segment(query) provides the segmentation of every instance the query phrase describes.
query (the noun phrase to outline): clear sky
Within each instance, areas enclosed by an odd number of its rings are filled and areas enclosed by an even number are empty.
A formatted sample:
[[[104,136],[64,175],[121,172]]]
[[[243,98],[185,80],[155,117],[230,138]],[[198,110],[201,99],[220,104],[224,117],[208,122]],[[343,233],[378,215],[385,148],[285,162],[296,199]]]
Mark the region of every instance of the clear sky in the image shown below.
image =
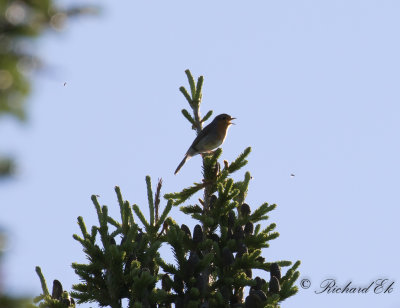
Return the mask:
[[[81,18],[71,22],[62,33],[50,33],[37,44],[39,54],[47,62],[47,70],[34,76],[34,92],[29,101],[29,120],[25,126],[2,118],[0,145],[2,151],[15,156],[19,165],[15,179],[0,182],[0,225],[9,232],[9,243],[2,269],[8,291],[18,294],[38,295],[42,289],[33,268],[40,265],[49,283],[58,278],[67,290],[78,280],[70,266],[73,261],[86,262],[80,246],[71,236],[80,232],[75,218],[83,216],[88,227],[97,222],[90,195],[99,193],[101,203],[108,205],[112,215],[119,215],[113,186],[119,185],[125,198],[141,206],[147,214],[145,175],[151,175],[154,184],[160,176],[164,180],[163,193],[178,191],[201,178],[200,157],[190,159],[176,177],[173,173],[195,135],[179,111],[189,106],[177,88],[187,84],[184,70],[189,68],[195,76],[204,75],[202,112],[227,113],[237,118],[223,146],[223,159],[232,160],[248,146],[252,147],[249,163],[236,177],[241,178],[247,169],[253,175],[247,200],[253,208],[264,202],[278,203],[277,209],[271,213],[271,222],[276,222],[280,235],[263,254],[267,261],[282,260],[302,261],[300,279],[307,278],[312,284],[308,291],[300,288],[297,295],[282,303],[283,308],[306,307],[371,307],[394,308],[400,305],[399,231],[400,83],[400,2],[395,0],[275,1],[174,1],[139,2],[138,1],[100,1],[104,12],[97,18]],[[341,287],[351,280],[355,286],[366,286],[380,277],[395,281],[392,294],[314,294],[325,278],[334,278]],[[177,222],[188,222],[176,207],[171,213]]]

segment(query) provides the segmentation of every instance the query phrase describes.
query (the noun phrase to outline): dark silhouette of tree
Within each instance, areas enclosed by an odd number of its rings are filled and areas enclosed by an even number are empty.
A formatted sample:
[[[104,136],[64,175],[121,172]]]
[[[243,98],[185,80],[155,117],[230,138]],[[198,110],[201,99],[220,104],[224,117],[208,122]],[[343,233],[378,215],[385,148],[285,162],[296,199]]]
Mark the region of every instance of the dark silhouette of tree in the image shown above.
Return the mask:
[[[218,149],[212,153],[203,154],[202,179],[179,192],[164,195],[165,202],[161,202],[162,181],[158,182],[154,194],[150,177],[146,176],[149,212],[148,219],[142,214],[141,207],[124,199],[119,187],[115,187],[120,213],[119,219],[109,216],[107,205],[100,205],[96,195],[91,196],[100,223],[88,229],[82,217],[77,218],[82,235],[73,236],[82,246],[88,262],[84,264],[73,263],[72,267],[80,279],[80,283],[73,285],[71,292],[64,291],[58,279],[53,282],[53,290],[51,295],[39,266],[37,270],[44,292],[34,300],[41,307],[75,307],[75,303],[95,302],[102,307],[121,308],[123,298],[127,301],[129,307],[139,308],[174,307],[212,308],[216,307],[277,308],[281,302],[297,292],[297,287],[293,285],[299,276],[298,269],[300,262],[266,260],[262,255],[271,241],[278,237],[275,223],[270,223],[268,213],[277,208],[275,204],[264,203],[257,207],[252,207],[245,202],[251,177],[249,171],[244,174],[243,180],[235,182],[230,176],[244,167],[251,149],[247,147],[233,162],[218,163],[223,150]],[[187,69],[190,91],[180,88],[193,112],[181,110],[193,129],[200,133],[204,122],[212,115],[211,111],[201,118],[200,110],[203,76],[196,83]],[[180,224],[168,216],[171,208],[179,205],[181,211],[198,222],[192,231],[184,224]],[[162,244],[169,246],[176,259],[171,263],[158,252]],[[187,204],[188,199],[198,192],[203,192],[196,204]],[[252,272],[256,269],[261,270],[264,274],[254,277]],[[281,267],[288,267],[283,273]],[[261,222],[266,222],[263,228]]]

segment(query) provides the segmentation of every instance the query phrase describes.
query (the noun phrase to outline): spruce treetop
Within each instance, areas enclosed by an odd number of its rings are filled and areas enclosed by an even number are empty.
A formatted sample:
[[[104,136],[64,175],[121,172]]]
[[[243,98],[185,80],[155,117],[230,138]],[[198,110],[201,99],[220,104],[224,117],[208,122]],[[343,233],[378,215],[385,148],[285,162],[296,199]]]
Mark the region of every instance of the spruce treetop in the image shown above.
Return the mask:
[[[74,307],[79,303],[95,302],[102,307],[121,308],[123,299],[128,301],[128,307],[142,308],[169,307],[228,307],[277,308],[282,301],[297,293],[296,281],[299,276],[298,268],[301,261],[293,263],[285,260],[273,261],[262,255],[270,242],[280,236],[275,230],[277,224],[269,222],[269,213],[276,208],[275,204],[264,203],[255,208],[245,202],[251,177],[250,172],[245,172],[242,180],[235,182],[230,175],[246,166],[251,147],[247,147],[232,163],[224,160],[222,166],[219,161],[223,151],[219,148],[211,153],[202,153],[202,176],[198,182],[177,192],[165,194],[161,199],[162,180],[158,181],[154,194],[150,177],[146,176],[149,212],[148,219],[144,216],[139,206],[123,199],[119,186],[115,188],[120,212],[120,219],[109,217],[107,205],[99,205],[96,195],[91,197],[100,223],[87,229],[82,217],[77,217],[82,236],[73,236],[82,246],[88,260],[87,264],[71,264],[81,282],[72,286],[72,292],[63,291],[61,283],[55,279],[52,294],[48,291],[46,282],[39,267],[37,271],[42,284],[43,294],[34,300],[39,307]],[[204,77],[200,76],[196,83],[189,70],[185,70],[191,90],[180,88],[192,111],[183,108],[182,113],[197,134],[201,134],[204,122],[212,116],[212,110],[201,117],[200,109]],[[197,222],[193,230],[184,224],[180,224],[168,216],[171,208],[180,205],[180,210]],[[159,251],[162,244],[170,246],[175,260],[165,260]],[[188,199],[201,190],[202,194],[197,204],[187,204]],[[260,270],[260,276],[253,276],[253,270]],[[289,269],[282,273],[282,267]]]

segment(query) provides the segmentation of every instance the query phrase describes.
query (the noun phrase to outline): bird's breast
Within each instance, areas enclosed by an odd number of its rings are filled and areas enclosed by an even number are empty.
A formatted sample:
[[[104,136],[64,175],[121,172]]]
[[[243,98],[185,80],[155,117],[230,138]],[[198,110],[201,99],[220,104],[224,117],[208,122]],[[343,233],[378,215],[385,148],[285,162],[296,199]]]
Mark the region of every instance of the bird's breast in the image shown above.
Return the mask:
[[[223,143],[226,136],[226,128],[222,128],[224,129],[218,129],[210,131],[207,135],[202,138],[196,146],[196,149],[200,152],[205,152],[210,151],[218,147]]]

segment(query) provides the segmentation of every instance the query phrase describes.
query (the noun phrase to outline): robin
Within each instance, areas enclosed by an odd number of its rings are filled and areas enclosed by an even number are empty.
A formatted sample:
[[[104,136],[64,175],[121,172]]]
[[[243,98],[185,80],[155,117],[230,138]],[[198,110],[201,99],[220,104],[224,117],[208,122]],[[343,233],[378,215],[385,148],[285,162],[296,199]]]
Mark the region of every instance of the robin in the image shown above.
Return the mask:
[[[210,152],[214,149],[218,147],[224,142],[229,126],[235,123],[230,122],[235,119],[227,114],[221,114],[216,116],[212,122],[202,129],[189,148],[180,164],[178,166],[174,174],[177,174],[182,167],[189,158],[198,154]]]

